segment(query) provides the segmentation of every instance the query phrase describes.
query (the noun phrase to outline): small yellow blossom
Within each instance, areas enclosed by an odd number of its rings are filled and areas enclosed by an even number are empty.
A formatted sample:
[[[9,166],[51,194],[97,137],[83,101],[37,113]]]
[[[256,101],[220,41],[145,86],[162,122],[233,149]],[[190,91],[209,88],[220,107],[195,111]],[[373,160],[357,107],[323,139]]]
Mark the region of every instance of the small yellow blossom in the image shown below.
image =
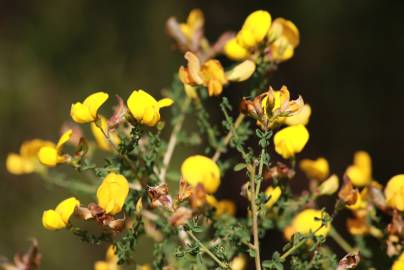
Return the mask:
[[[275,151],[279,154],[286,159],[293,157],[297,153],[301,152],[309,139],[309,133],[304,125],[293,126],[287,127],[279,131],[275,134],[274,139]]]
[[[359,151],[354,154],[354,158],[353,165],[349,166],[346,171],[347,176],[348,176],[351,181],[355,186],[362,187],[368,185],[372,180],[372,163],[370,155],[367,152],[363,151]]]
[[[306,209],[299,213],[293,220],[291,226],[286,229],[285,233],[286,239],[291,239],[291,236],[295,233],[307,234],[307,233],[316,231],[315,235],[320,236],[326,236],[331,228],[330,224],[327,224],[319,229],[322,224],[321,217],[322,219],[322,211],[313,209]]]
[[[93,122],[97,120],[97,113],[99,108],[105,103],[109,96],[106,92],[97,92],[87,97],[83,102],[79,102],[72,104],[70,113],[73,120],[76,122],[81,124],[86,123]]]
[[[327,179],[318,187],[318,191],[320,195],[331,195],[335,193],[338,190],[339,186],[339,179],[337,175],[333,174]]]
[[[278,186],[274,187],[270,186],[265,190],[265,195],[269,198],[265,205],[267,208],[271,208],[279,199],[282,193],[282,191],[280,187]]]
[[[217,96],[221,94],[223,90],[223,87],[229,83],[229,81],[238,81],[238,82],[246,80],[255,72],[255,63],[249,60],[245,61],[226,73],[225,72],[220,62],[214,59],[210,59],[202,64],[197,56],[191,52],[187,52],[184,56],[188,63],[187,67],[181,66],[179,70],[179,79],[186,85],[201,85],[207,87],[209,96]]]
[[[41,170],[43,168],[38,160],[38,153],[41,148],[45,146],[53,147],[55,145],[51,142],[38,139],[33,139],[35,140],[26,141],[22,143],[19,154],[13,153],[8,154],[6,161],[6,167],[8,172],[15,175],[28,174],[37,171]]]
[[[241,29],[238,33],[235,38],[229,40],[226,44],[224,48],[224,52],[229,58],[237,61],[242,60],[248,58],[254,48],[265,39],[266,36],[271,25],[271,15],[266,11],[262,10],[258,10],[250,14],[246,19]]]
[[[230,266],[231,270],[243,270],[245,269],[247,265],[247,261],[245,256],[243,255],[239,255],[235,257],[234,257],[230,263]]]
[[[192,40],[198,32],[203,27],[204,23],[204,17],[203,12],[199,9],[193,9],[189,14],[186,23],[183,23],[179,24],[180,28],[181,31],[188,40],[188,41],[192,41]]]
[[[123,206],[128,195],[129,189],[129,185],[127,179],[122,175],[114,173],[109,173],[104,179],[98,189],[97,192],[98,205],[103,208],[106,214],[114,215],[121,212]]]
[[[285,124],[290,126],[294,125],[298,125],[302,124],[303,125],[307,125],[309,121],[311,114],[311,106],[308,104],[304,104],[300,111],[300,112],[285,118],[284,121]]]
[[[365,209],[368,203],[367,200],[368,195],[368,191],[366,188],[361,191],[362,192],[356,191],[356,198],[353,202],[352,204],[346,204],[346,207],[354,211]]]
[[[73,197],[66,199],[58,204],[55,210],[50,209],[43,212],[42,221],[43,227],[48,230],[57,230],[65,228],[69,222],[70,217],[71,217],[75,210],[80,204],[80,202],[76,198]]]
[[[106,255],[105,261],[99,261],[95,262],[94,266],[94,270],[120,270],[121,268],[118,264],[118,257],[115,253],[115,247],[112,245],[110,245],[107,250]]]
[[[306,175],[309,179],[313,179],[315,180],[322,181],[328,177],[329,173],[329,165],[328,161],[324,158],[320,157],[315,160],[305,159],[303,159],[300,163],[300,168]]]
[[[107,122],[105,118],[106,117],[104,117],[100,115],[99,118],[99,126],[97,126],[96,122],[92,122],[91,125],[91,130],[99,148],[105,151],[109,151],[111,150],[111,146],[104,133],[108,132]],[[117,145],[121,142],[118,136],[115,132],[110,132],[110,137],[112,141],[115,145]]]
[[[404,252],[402,252],[398,259],[393,263],[391,270],[400,270],[404,269]]]
[[[209,193],[214,193],[218,188],[220,184],[220,170],[217,164],[211,159],[207,157],[200,155],[195,155],[189,157],[182,163],[181,170],[182,175],[185,181],[191,185],[195,187],[199,184],[203,185],[204,189]]]
[[[160,120],[160,108],[171,106],[173,104],[173,100],[169,98],[164,98],[158,101],[153,97],[149,94],[142,90],[134,90],[130,96],[127,101],[128,108],[134,118],[139,122],[148,126],[155,126]]]
[[[71,129],[63,133],[58,142],[55,146],[45,146],[40,149],[38,153],[38,158],[40,162],[44,165],[49,167],[53,167],[60,163],[62,163],[66,161],[66,157],[61,154],[61,152],[65,143],[67,143],[70,139],[73,133]]]
[[[229,200],[223,199],[225,200],[217,200],[214,196],[210,195],[207,195],[206,198],[207,203],[216,209],[216,216],[220,216],[225,214],[229,215],[234,216],[236,212],[236,206],[234,202]]]
[[[294,54],[294,49],[299,45],[300,39],[300,35],[298,29],[293,22],[290,21],[283,18],[276,18],[273,22],[268,34],[268,38],[270,43],[270,59],[274,61],[280,62],[285,61],[291,58]]]
[[[400,174],[393,177],[389,180],[386,186],[384,191],[386,199],[386,202],[389,207],[394,208],[400,211],[404,211],[404,174]]]

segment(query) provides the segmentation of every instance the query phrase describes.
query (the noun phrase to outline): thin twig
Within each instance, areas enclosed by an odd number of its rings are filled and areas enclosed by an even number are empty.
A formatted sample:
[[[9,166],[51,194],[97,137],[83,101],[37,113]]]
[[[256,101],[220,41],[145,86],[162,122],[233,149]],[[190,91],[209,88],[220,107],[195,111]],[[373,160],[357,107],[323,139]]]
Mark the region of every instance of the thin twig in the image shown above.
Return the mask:
[[[166,151],[163,158],[163,162],[161,170],[159,175],[160,183],[165,183],[166,181],[165,180],[169,165],[174,152],[175,148],[177,144],[178,134],[180,131],[182,127],[185,118],[186,112],[190,104],[191,100],[188,96],[187,96],[181,108],[180,114],[178,119],[171,133]]]
[[[253,232],[253,239],[254,243],[253,243],[255,251],[255,260],[256,270],[261,270],[260,248],[259,244],[258,229],[258,213],[256,201],[255,189],[256,171],[256,165],[254,162],[250,171],[251,196],[250,200],[251,202],[251,206],[253,222],[252,230]]]
[[[330,237],[347,253],[349,253],[353,251],[354,249],[341,235],[337,232],[333,226],[332,225],[329,234]]]
[[[187,231],[187,233],[200,247],[204,252],[208,255],[222,268],[227,269],[231,269],[229,265],[227,263],[223,262],[212,252],[191,232],[193,231]]]
[[[241,114],[239,114],[239,115],[236,119],[232,128],[227,134],[223,140],[223,145],[222,143],[221,147],[218,147],[212,158],[213,161],[217,162],[219,159],[221,155],[225,150],[225,148],[230,142],[236,130],[240,125],[245,117],[245,115]]]

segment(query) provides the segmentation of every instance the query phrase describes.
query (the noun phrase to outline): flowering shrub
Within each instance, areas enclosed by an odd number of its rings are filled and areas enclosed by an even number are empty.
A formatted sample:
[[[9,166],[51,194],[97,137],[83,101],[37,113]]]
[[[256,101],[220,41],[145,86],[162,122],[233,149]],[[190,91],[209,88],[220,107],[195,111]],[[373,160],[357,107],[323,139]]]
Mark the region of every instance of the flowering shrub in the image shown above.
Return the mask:
[[[36,139],[24,142],[19,153],[9,153],[6,164],[9,173],[18,175],[36,173],[47,182],[67,189],[76,196],[63,200],[55,208],[43,212],[42,223],[46,231],[69,230],[74,235],[91,244],[107,243],[106,259],[94,263],[94,269],[122,269],[126,263],[134,265],[140,269],[245,269],[250,262],[257,269],[372,269],[374,254],[365,243],[370,238],[379,243],[390,259],[388,263],[394,270],[403,269],[403,248],[404,174],[393,176],[384,187],[372,178],[372,161],[368,153],[361,151],[355,153],[353,162],[342,177],[333,174],[326,158],[300,159],[296,156],[303,151],[310,138],[308,125],[312,109],[297,93],[283,86],[278,90],[271,88],[269,79],[281,63],[292,58],[299,43],[299,32],[294,23],[283,18],[272,19],[268,11],[258,10],[248,16],[238,32],[226,32],[214,43],[210,43],[204,35],[204,16],[200,10],[192,10],[185,23],[179,23],[174,17],[167,20],[167,28],[186,60],[175,75],[170,89],[164,93],[167,97],[157,99],[144,90],[135,90],[128,94],[127,102],[117,95],[117,104],[109,117],[101,114],[110,101],[110,96],[105,92],[96,92],[71,106],[70,115],[73,122],[68,124],[57,143]],[[241,196],[249,203],[246,216],[236,216],[235,198],[217,199],[215,194],[223,181],[232,181],[225,176],[232,169],[245,177],[245,184],[240,187]],[[6,269],[36,269],[40,266],[37,244],[35,240],[31,249],[25,256],[17,256],[14,262],[1,264]],[[154,240],[154,260],[147,265],[139,265],[132,255],[143,234]],[[286,243],[283,248],[270,255],[261,249],[260,240],[270,233],[282,233]],[[224,88],[243,81],[249,82],[240,104],[231,104],[224,94]],[[223,114],[223,127],[218,127],[212,124],[205,106],[211,99],[221,99],[220,108]],[[180,169],[169,165],[179,144],[200,149],[184,159]],[[293,193],[289,184],[295,177],[297,170],[302,170],[309,182],[308,188],[299,194]],[[341,211],[349,211],[346,226],[353,238],[345,240],[333,225]],[[87,182],[76,181],[56,169],[67,166],[89,178]],[[191,115],[197,120],[198,132],[185,130],[184,120]],[[322,208],[317,198],[328,196],[336,200],[333,209]],[[326,240],[331,239],[347,254],[339,259]],[[215,57],[222,53],[235,62],[229,67],[224,67]],[[98,224],[97,231],[89,231],[82,227],[84,221]],[[240,155],[225,159],[221,156],[231,147]],[[82,193],[94,195],[94,201],[79,201]],[[90,129],[94,138],[84,136],[82,130]],[[161,133],[168,129],[171,133],[167,141]],[[97,156],[102,156],[105,160],[101,163]],[[169,108],[172,116],[167,116]]]

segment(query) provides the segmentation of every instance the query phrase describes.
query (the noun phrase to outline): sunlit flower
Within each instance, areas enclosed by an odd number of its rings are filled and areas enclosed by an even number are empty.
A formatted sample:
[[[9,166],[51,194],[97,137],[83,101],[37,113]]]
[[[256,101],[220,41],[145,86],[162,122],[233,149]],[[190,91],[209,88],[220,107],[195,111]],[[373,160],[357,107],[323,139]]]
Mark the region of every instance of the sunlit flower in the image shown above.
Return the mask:
[[[115,247],[112,245],[110,245],[107,250],[106,255],[106,257],[104,261],[99,261],[95,262],[94,266],[94,270],[120,270],[121,268],[118,264],[118,257],[115,253]]]
[[[299,45],[300,39],[300,35],[298,29],[293,22],[290,21],[283,18],[276,18],[273,22],[268,34],[268,37],[270,44],[269,56],[271,60],[279,62],[285,61],[289,59],[293,56],[295,48]]]
[[[83,102],[79,102],[72,104],[70,113],[73,120],[78,123],[86,123],[93,122],[97,120],[97,113],[100,107],[105,103],[109,96],[106,92],[97,92],[87,97]]]
[[[262,10],[258,10],[250,14],[246,19],[241,29],[237,34],[235,38],[228,41],[224,48],[225,54],[230,58],[234,60],[244,60],[250,55],[252,50],[260,44],[266,37],[271,25],[271,15],[266,11]]]
[[[300,111],[295,114],[285,118],[284,121],[285,124],[290,126],[294,125],[298,125],[302,124],[303,125],[307,125],[309,121],[311,114],[311,109],[310,105],[306,103],[307,104],[304,104]]]
[[[149,94],[142,90],[134,90],[130,96],[127,101],[128,108],[132,115],[139,123],[144,124],[148,126],[155,126],[160,120],[160,108],[171,106],[173,104],[173,100],[169,98],[164,98],[158,101],[153,97]]]
[[[80,204],[80,203],[76,198],[72,197],[67,199],[66,199],[58,204],[54,211],[53,209],[47,210],[43,212],[42,221],[43,227],[48,230],[57,230],[65,228],[69,222],[70,217],[71,217],[75,210]]]
[[[45,146],[41,147],[38,153],[38,158],[40,162],[44,165],[49,167],[53,167],[60,163],[64,163],[67,159],[61,152],[65,143],[67,143],[70,139],[72,135],[73,131],[71,129],[62,134],[62,135],[56,145],[57,146]]]
[[[203,185],[204,189],[209,193],[214,193],[218,188],[220,184],[220,170],[217,164],[211,159],[207,157],[200,155],[195,155],[189,157],[182,163],[181,170],[182,175],[185,181],[191,185],[195,187],[199,184]]]
[[[104,179],[98,189],[97,192],[98,205],[104,210],[106,214],[114,215],[121,212],[123,206],[128,195],[129,189],[129,185],[127,179],[122,175],[114,173],[109,173]]]
[[[8,154],[6,162],[6,167],[8,172],[16,175],[27,174],[40,170],[44,167],[39,163],[38,158],[38,153],[41,148],[45,146],[53,147],[55,145],[51,142],[38,139],[23,142],[20,148],[20,153],[12,153]]]
[[[105,135],[108,131],[111,139],[114,144],[117,145],[119,144],[120,140],[118,136],[115,132],[109,132],[108,130],[107,123],[106,119],[102,116],[99,116],[98,127],[95,122],[91,122],[91,130],[99,148],[106,151],[110,151],[111,150],[111,146]]]
[[[210,195],[207,195],[206,198],[207,203],[216,209],[216,213],[215,211],[216,216],[220,216],[225,214],[229,215],[234,216],[236,212],[236,206],[234,202],[229,200],[223,199],[225,200],[217,200],[214,196]]]
[[[339,186],[339,179],[337,175],[333,174],[327,179],[323,182],[321,184],[318,188],[318,191],[319,195],[331,195],[335,193],[338,190]]]
[[[324,158],[320,157],[315,160],[305,159],[303,159],[300,163],[300,168],[306,175],[309,179],[313,179],[315,180],[322,181],[328,177],[329,173],[329,165],[328,161]]]
[[[330,224],[327,224],[321,227],[322,223],[321,219],[322,219],[323,212],[319,210],[311,209],[306,209],[301,212],[294,218],[290,227],[285,230],[285,235],[287,239],[291,239],[292,235],[295,233],[307,234],[310,232],[315,233],[316,236],[326,236],[331,228]]]
[[[191,52],[187,52],[184,56],[188,63],[187,67],[181,66],[179,70],[179,79],[186,85],[201,85],[207,87],[209,96],[217,96],[221,94],[224,86],[228,84],[229,81],[243,81],[248,79],[255,71],[255,66],[254,62],[248,60],[238,65],[231,70],[225,73],[224,69],[219,61],[214,59],[209,60],[201,64],[201,63],[197,56]]]
[[[400,211],[404,211],[404,174],[400,174],[393,177],[389,180],[384,191],[386,199],[386,202],[389,207],[394,208]]]
[[[404,252],[402,252],[398,259],[393,263],[391,270],[400,270],[404,269]]]
[[[298,125],[296,126],[292,126],[284,128],[276,133],[274,137],[275,151],[279,154],[286,159],[293,157],[297,153],[301,152],[309,139],[309,133],[306,128],[302,125]]]
[[[274,187],[270,186],[265,190],[265,195],[269,198],[265,205],[267,208],[271,208],[279,199],[282,193],[282,191],[280,187],[278,186]]]
[[[367,152],[363,151],[359,151],[354,154],[354,158],[353,165],[349,166],[346,171],[346,173],[349,178],[353,184],[354,185],[360,187],[368,185],[372,180],[372,163],[370,155]]]

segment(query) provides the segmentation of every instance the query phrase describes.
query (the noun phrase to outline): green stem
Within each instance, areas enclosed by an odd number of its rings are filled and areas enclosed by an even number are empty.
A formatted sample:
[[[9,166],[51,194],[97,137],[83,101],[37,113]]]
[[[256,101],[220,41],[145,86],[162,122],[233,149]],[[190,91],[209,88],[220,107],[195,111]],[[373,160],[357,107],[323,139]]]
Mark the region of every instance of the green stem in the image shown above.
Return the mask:
[[[261,270],[260,248],[259,244],[258,229],[258,211],[256,201],[256,192],[255,188],[256,172],[256,166],[255,161],[253,165],[252,163],[252,168],[250,171],[250,180],[251,196],[250,200],[251,204],[252,217],[253,221],[252,231],[253,235],[253,243],[255,251],[255,260],[256,270]]]
[[[349,253],[353,251],[354,249],[341,235],[337,232],[333,226],[332,225],[329,234],[330,237],[347,253]]]
[[[262,181],[263,166],[264,162],[265,150],[266,149],[262,148],[260,156],[259,166],[257,182],[256,191],[256,198],[257,198],[259,194]]]
[[[227,263],[223,262],[212,252],[191,232],[193,231],[187,231],[187,233],[200,247],[204,252],[208,255],[222,268],[226,269],[230,269],[230,267]]]
[[[96,190],[96,187],[91,185],[86,184],[74,181],[67,181],[57,176],[51,176],[46,173],[44,173],[39,175],[47,182],[53,185],[73,190],[87,194],[94,194]]]

